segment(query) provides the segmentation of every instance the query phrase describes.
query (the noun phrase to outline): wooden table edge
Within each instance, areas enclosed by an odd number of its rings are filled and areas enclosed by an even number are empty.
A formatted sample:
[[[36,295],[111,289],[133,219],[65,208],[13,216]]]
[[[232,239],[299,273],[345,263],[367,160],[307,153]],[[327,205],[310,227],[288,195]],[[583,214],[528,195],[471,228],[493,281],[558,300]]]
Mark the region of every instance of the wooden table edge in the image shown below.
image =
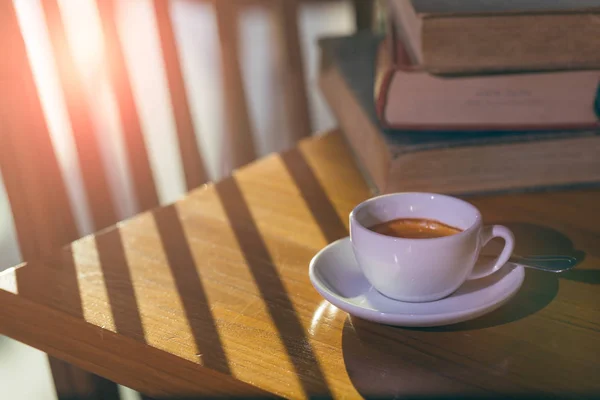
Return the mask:
[[[86,322],[63,312],[18,296],[4,290],[0,290],[0,333],[96,374],[151,396],[206,396],[275,397],[275,395],[243,382],[231,376],[225,375],[126,337]],[[131,364],[130,370],[135,372],[127,375],[117,374],[107,366],[106,357],[113,357],[115,363],[123,363],[122,352],[128,352],[132,355],[127,359]],[[93,344],[99,337],[106,345],[100,354]],[[71,353],[74,332],[77,334],[78,354]],[[155,391],[158,382],[165,390]],[[181,388],[189,388],[189,393],[182,393]],[[151,385],[146,385],[145,380],[152,381]],[[170,369],[161,367],[168,364]],[[147,378],[140,381],[139,376]],[[200,376],[203,382],[197,381]]]

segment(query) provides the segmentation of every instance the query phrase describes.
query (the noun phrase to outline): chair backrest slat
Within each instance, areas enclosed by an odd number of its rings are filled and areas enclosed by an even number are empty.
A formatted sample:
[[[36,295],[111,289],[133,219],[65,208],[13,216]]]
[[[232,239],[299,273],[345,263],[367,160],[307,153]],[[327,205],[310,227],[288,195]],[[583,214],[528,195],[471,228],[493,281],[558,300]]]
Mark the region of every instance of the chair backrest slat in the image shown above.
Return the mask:
[[[276,32],[275,38],[283,75],[284,98],[291,136],[292,143],[302,138],[310,135],[312,131],[311,120],[308,105],[308,101],[298,28],[298,9],[299,5],[297,0],[275,0],[270,2],[270,9],[275,22]]]
[[[219,37],[221,46],[223,81],[226,119],[225,146],[224,150],[230,161],[229,168],[236,168],[255,160],[256,154],[251,124],[248,111],[245,93],[240,66],[238,51],[239,46],[238,33],[238,12],[242,2],[215,0],[214,4],[217,20]]]
[[[358,30],[370,30],[373,26],[376,4],[377,0],[353,0],[353,2],[355,13],[355,23]]]
[[[139,115],[136,106],[131,84],[126,66],[126,62],[117,26],[115,9],[116,5],[113,0],[95,0],[100,15],[105,46],[105,57],[107,61],[111,81],[118,105],[121,124],[123,131],[125,147],[138,204],[140,210],[147,210],[159,206],[159,201],[155,183],[144,138]]]
[[[20,31],[16,14],[12,2],[0,2],[0,48],[10,49],[11,54],[0,62],[0,110],[0,147],[3,153],[0,162],[16,225],[16,229],[23,258],[29,259],[49,254],[58,247],[67,244],[78,237],[77,231],[61,172],[59,168],[28,58],[24,40]]]
[[[181,68],[169,9],[171,1],[159,0],[153,0],[154,11],[156,16],[158,30],[171,100],[184,173],[187,189],[190,190],[208,181],[204,163],[198,147],[198,142],[192,119]]]
[[[92,216],[95,230],[104,228],[117,222],[117,217],[98,143],[103,137],[98,137],[92,121],[90,106],[86,98],[83,83],[76,67],[72,53],[69,48],[64,23],[61,16],[58,0],[43,0],[42,5],[48,30],[53,55],[56,63],[59,81],[63,90],[67,110],[77,151],[79,164],[81,169],[87,199]]]
[[[0,48],[10,49],[11,54],[0,63],[0,117],[0,148],[2,152],[0,163],[6,189],[11,206],[22,257],[26,260],[48,256],[58,248],[71,242],[79,236],[46,122],[17,18],[13,3],[8,1],[0,1]],[[77,397],[93,398],[92,394],[104,392],[110,387],[113,394],[118,394],[116,384],[90,374],[63,361],[49,357],[49,361],[58,398]]]

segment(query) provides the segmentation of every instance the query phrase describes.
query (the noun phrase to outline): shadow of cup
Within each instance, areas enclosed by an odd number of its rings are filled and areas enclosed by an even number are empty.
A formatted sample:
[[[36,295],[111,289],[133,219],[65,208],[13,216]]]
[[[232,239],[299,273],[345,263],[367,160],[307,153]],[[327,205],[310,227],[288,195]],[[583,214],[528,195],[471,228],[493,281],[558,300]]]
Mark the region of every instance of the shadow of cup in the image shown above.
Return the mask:
[[[450,370],[457,367],[451,363],[447,363],[412,347],[410,340],[405,340],[403,329],[383,325],[349,316],[344,323],[342,338],[342,345],[345,368],[355,388],[364,398],[413,398],[460,398],[455,396],[475,395],[485,393],[469,383],[452,379]]]
[[[582,271],[572,270],[566,273],[558,274],[526,268],[524,283],[515,297],[505,305],[497,310],[474,320],[444,327],[430,328],[428,330],[448,331],[480,329],[513,322],[537,312],[547,306],[555,297],[558,292],[559,284],[559,277],[564,277],[568,279],[569,274],[577,273]],[[514,253],[522,256],[561,255],[566,255],[574,257],[578,264],[584,259],[585,253],[574,248],[573,242],[565,235],[555,229],[535,224],[512,222],[500,222],[511,230],[515,237],[515,246]],[[497,254],[504,247],[501,239],[494,239],[483,249],[482,254]],[[594,273],[600,271],[584,271]],[[600,280],[596,275],[593,279]]]
[[[514,253],[523,256],[560,255],[574,256],[579,264],[585,258],[585,253],[581,251],[576,250],[571,240],[566,236],[558,231],[548,227],[526,223],[508,223],[504,222],[500,224],[508,227],[515,234],[515,246]],[[501,240],[495,239],[484,249],[484,253],[493,252],[497,252],[502,249],[503,244]]]
[[[480,388],[470,385],[468,380],[452,379],[456,365],[415,349],[412,341],[424,335],[429,338],[439,332],[444,341],[449,341],[453,331],[474,331],[511,323],[527,317],[545,308],[557,295],[559,287],[559,278],[578,280],[590,283],[600,283],[597,271],[575,269],[566,273],[558,274],[525,268],[525,281],[514,298],[505,305],[491,313],[473,320],[447,326],[431,328],[397,328],[349,317],[344,325],[342,341],[342,347],[347,371],[357,391],[365,397],[395,397],[410,398],[415,395],[421,398],[452,398],[452,396],[481,395]],[[511,229],[515,236],[515,253],[521,255],[545,255],[562,254],[572,256],[581,262],[586,254],[574,248],[572,241],[565,235],[548,227],[530,224],[499,222]],[[486,246],[485,253],[496,254],[503,246],[503,241],[498,241]]]

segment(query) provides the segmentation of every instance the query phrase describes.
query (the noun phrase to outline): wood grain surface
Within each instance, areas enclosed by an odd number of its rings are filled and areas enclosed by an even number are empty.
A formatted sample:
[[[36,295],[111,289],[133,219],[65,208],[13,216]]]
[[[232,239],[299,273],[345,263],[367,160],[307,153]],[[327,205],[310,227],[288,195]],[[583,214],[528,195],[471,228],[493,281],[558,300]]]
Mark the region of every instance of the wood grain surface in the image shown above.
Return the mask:
[[[490,196],[467,199],[480,208],[486,222],[508,224],[515,232],[519,254],[567,253],[581,260],[576,269],[560,276],[527,270],[523,288],[510,303],[488,315],[472,321],[442,328],[407,329],[384,326],[352,318],[323,300],[309,283],[307,271],[309,261],[322,246],[347,234],[348,211],[370,195],[341,135],[336,132],[303,141],[299,148],[255,162],[222,182],[203,186],[174,204],[147,212],[73,243],[55,256],[11,270],[0,277],[0,332],[110,379],[154,397],[204,395],[256,396],[270,394],[294,399],[320,395],[349,399],[364,396],[509,395],[587,397],[600,394],[600,290],[600,220],[599,216],[600,190]]]

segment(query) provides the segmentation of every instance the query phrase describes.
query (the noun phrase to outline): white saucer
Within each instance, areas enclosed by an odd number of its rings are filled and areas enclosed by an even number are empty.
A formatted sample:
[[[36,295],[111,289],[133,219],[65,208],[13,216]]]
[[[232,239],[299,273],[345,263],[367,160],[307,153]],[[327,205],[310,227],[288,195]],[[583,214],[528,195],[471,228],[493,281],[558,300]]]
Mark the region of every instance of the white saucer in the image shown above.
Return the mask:
[[[452,324],[472,319],[497,309],[517,293],[524,280],[524,267],[509,263],[492,276],[464,283],[454,294],[438,301],[423,303],[410,303],[393,300],[381,294],[371,286],[362,273],[355,259],[349,238],[347,237],[330,244],[315,255],[310,264],[309,271],[310,280],[317,291],[332,304],[354,316],[376,322],[390,325],[412,327],[428,327]]]

